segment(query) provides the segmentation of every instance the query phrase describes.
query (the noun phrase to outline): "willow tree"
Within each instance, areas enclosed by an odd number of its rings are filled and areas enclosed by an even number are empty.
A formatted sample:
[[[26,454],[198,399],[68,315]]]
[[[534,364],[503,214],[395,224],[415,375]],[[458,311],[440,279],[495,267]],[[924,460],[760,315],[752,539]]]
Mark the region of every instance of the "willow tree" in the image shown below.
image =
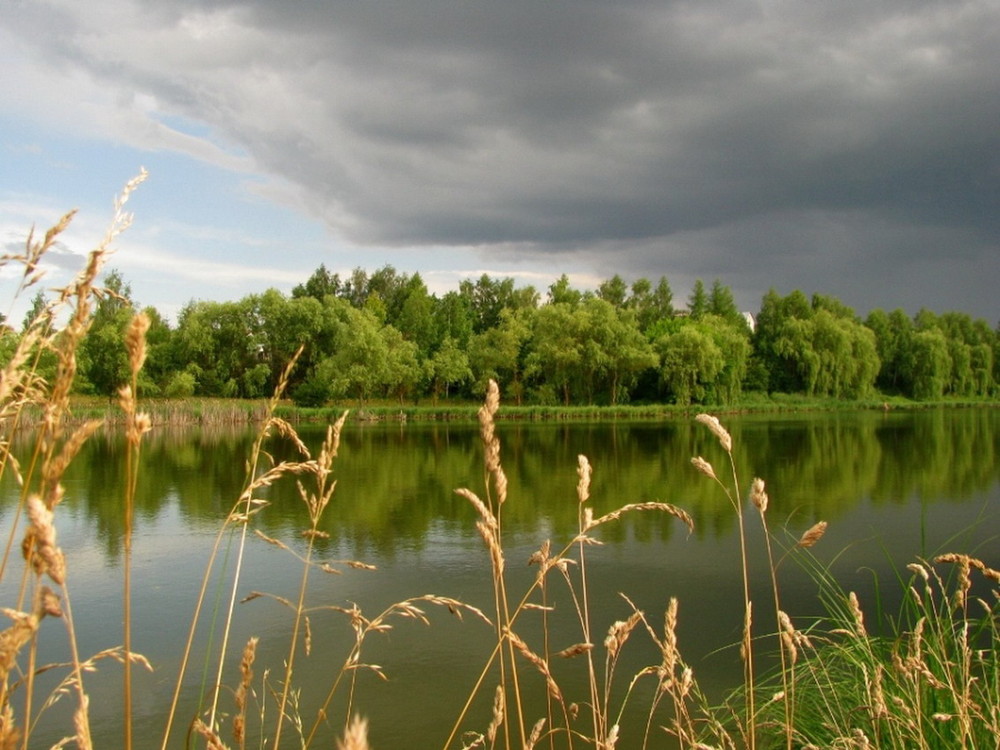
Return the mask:
[[[676,403],[685,406],[703,399],[708,388],[725,366],[725,358],[722,351],[708,335],[694,325],[685,325],[674,333],[663,335],[653,343],[660,356],[660,375],[662,381],[672,394]]]

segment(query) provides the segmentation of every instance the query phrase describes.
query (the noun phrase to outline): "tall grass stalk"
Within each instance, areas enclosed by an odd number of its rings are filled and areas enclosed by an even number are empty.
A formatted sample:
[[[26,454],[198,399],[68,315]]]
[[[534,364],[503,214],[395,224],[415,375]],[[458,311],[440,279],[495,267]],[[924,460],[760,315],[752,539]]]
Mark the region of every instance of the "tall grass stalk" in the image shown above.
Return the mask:
[[[578,456],[577,472],[578,530],[563,548],[553,554],[550,542],[545,541],[529,562],[539,566],[538,573],[516,606],[498,607],[497,642],[443,746],[451,747],[472,704],[493,664],[499,662],[501,674],[495,697],[493,718],[485,732],[465,747],[493,746],[501,731],[506,745],[516,733],[523,747],[532,747],[547,734],[551,743],[557,734],[564,735],[567,746],[573,748],[575,740],[606,750],[615,747],[620,733],[619,721],[636,680],[632,680],[619,706],[612,706],[614,675],[621,649],[643,617],[637,610],[626,620],[613,622],[604,641],[605,653],[603,677],[598,674],[586,569],[587,548],[600,542],[593,537],[594,530],[631,512],[648,511],[668,512],[693,529],[693,521],[687,513],[673,505],[656,501],[627,504],[596,519],[589,504],[591,468],[586,456]],[[546,631],[540,654],[518,633],[517,620],[530,610],[549,611],[546,578],[554,571],[565,582],[582,640],[552,655]],[[476,526],[489,554],[496,601],[505,602],[503,536],[491,503],[483,502],[475,492],[464,487],[456,492],[470,501],[477,512]],[[496,488],[497,496],[506,502],[507,481],[500,462],[499,441],[494,430],[494,417],[499,406],[499,388],[491,382],[481,414],[481,436],[485,453],[487,493]],[[527,661],[544,680],[548,699],[544,715],[525,733],[528,709],[516,684],[505,682],[504,653],[511,654],[511,675],[517,675],[512,659],[515,653]],[[586,659],[587,695],[582,704],[589,712],[590,730],[583,732],[573,724],[581,704],[570,702],[552,672],[551,660],[579,658]],[[556,727],[552,701],[558,708],[562,724]],[[513,715],[519,725],[509,728]],[[541,597],[540,603],[530,601],[537,595]]]
[[[17,606],[22,609],[30,587],[34,611],[19,620],[29,636],[10,644],[2,658],[11,665],[20,647],[30,642],[25,686],[23,733],[16,728],[9,700],[9,668],[4,670],[0,700],[4,716],[2,732],[5,745],[19,733],[26,748],[34,725],[34,679],[37,669],[37,633],[39,621],[46,616],[60,617],[64,625],[71,658],[70,677],[60,688],[75,693],[78,702],[74,715],[74,740],[79,747],[91,747],[88,704],[83,675],[94,659],[82,660],[78,648],[67,577],[67,564],[57,543],[54,522],[55,510],[63,497],[62,476],[70,462],[96,427],[96,422],[88,422],[64,439],[64,421],[77,368],[77,350],[90,325],[93,296],[98,293],[94,285],[115,239],[131,224],[131,215],[123,210],[130,195],[146,176],[144,171],[128,183],[116,201],[113,219],[100,244],[89,253],[85,267],[68,286],[56,291],[56,296],[28,326],[4,372],[0,395],[4,425],[8,439],[26,406],[33,403],[42,411],[33,453],[24,475],[14,466],[22,491],[0,573],[0,578],[6,573],[12,541],[24,509],[30,522],[22,546],[27,562]],[[3,263],[23,263],[24,271],[16,293],[21,293],[42,279],[39,263],[71,221],[74,212],[65,215],[37,243],[29,233],[24,254],[3,256]],[[43,352],[51,352],[56,362],[55,375],[49,383],[38,376],[38,364]],[[42,581],[44,576],[57,585],[59,593],[55,594]],[[136,657],[127,649],[121,657],[129,665]],[[54,322],[64,314],[68,321],[58,328]],[[42,702],[41,711],[53,704],[51,699]]]
[[[276,431],[285,434],[292,433],[291,428],[284,421],[272,416],[261,427],[253,445],[247,465],[247,480],[243,490],[218,531],[206,566],[190,624],[164,732],[161,747],[166,750],[171,734],[182,690],[184,678],[195,642],[198,624],[212,575],[224,538],[236,527],[240,527],[240,540],[245,540],[247,524],[266,502],[258,496],[259,491],[269,486],[288,473],[301,473],[306,470],[304,462],[281,462],[262,469],[261,462],[267,455],[263,448],[264,441]],[[237,564],[237,570],[232,583],[232,595],[223,632],[223,645],[219,655],[220,670],[225,656],[232,619],[233,598],[239,581],[243,547],[241,546]],[[221,680],[218,676],[213,686],[208,726],[213,732]],[[283,376],[269,404],[271,414],[277,404],[291,368],[295,364],[293,359]]]
[[[131,626],[132,618],[131,596],[132,574],[132,542],[134,507],[138,478],[142,437],[152,428],[148,414],[138,412],[136,399],[138,376],[146,358],[146,334],[151,322],[143,312],[133,318],[126,333],[125,343],[129,358],[131,380],[130,385],[122,389],[120,395],[120,405],[126,416],[126,450],[125,519],[123,535],[123,647],[127,657],[132,654]],[[124,667],[123,690],[123,728],[124,734],[123,747],[130,750],[132,746],[132,673],[131,658],[125,658]]]
[[[699,457],[692,459],[693,465],[720,486],[729,500],[736,514],[738,523],[743,594],[744,621],[740,651],[744,666],[744,695],[747,706],[744,727],[744,739],[748,748],[752,750],[756,747],[754,648],[753,629],[753,604],[750,593],[750,575],[746,535],[738,474],[732,451],[733,447],[731,435],[721,424],[717,417],[706,414],[699,414],[695,420],[707,427],[715,435],[726,454],[732,478],[732,487],[728,486],[717,475],[710,463]]]

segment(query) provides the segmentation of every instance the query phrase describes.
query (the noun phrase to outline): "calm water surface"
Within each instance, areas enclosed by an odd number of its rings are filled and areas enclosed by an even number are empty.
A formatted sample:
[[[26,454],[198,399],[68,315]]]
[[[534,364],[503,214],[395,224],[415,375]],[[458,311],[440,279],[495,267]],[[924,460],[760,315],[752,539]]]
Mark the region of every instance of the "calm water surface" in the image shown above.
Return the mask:
[[[597,516],[630,502],[660,500],[682,506],[695,518],[695,533],[662,513],[635,514],[596,532],[603,544],[586,552],[596,641],[630,611],[618,592],[626,593],[658,628],[669,597],[680,598],[680,646],[707,693],[715,699],[741,679],[736,643],[742,618],[736,514],[719,488],[691,467],[689,458],[701,454],[725,477],[726,458],[706,428],[681,420],[662,423],[579,425],[499,424],[503,463],[511,485],[503,513],[511,597],[519,599],[535,575],[526,560],[545,538],[559,548],[571,538],[577,522],[576,455],[586,454],[594,468],[591,503]],[[775,539],[786,544],[821,519],[831,524],[815,555],[833,569],[842,585],[872,603],[877,580],[885,608],[893,609],[893,567],[946,550],[973,552],[1000,568],[1000,409],[724,418],[734,437],[736,467],[744,487],[755,475],[766,479],[771,502],[767,517]],[[316,554],[343,574],[309,573],[310,653],[298,652],[294,680],[300,691],[298,711],[310,724],[353,641],[347,616],[328,608],[358,605],[368,617],[407,597],[432,594],[454,597],[491,612],[492,587],[487,554],[474,526],[475,512],[453,489],[483,490],[482,451],[474,425],[347,425],[335,467],[336,493],[319,526],[327,534]],[[136,674],[135,722],[138,747],[159,747],[196,598],[220,523],[240,493],[253,433],[207,430],[153,433],[144,445],[135,521],[133,647],[153,662],[154,672]],[[354,707],[370,718],[374,748],[441,747],[490,653],[492,631],[470,617],[460,622],[444,609],[426,606],[432,625],[397,618],[394,629],[365,643],[364,660],[381,666],[388,680],[358,671]],[[69,560],[69,586],[82,654],[121,644],[121,591],[123,444],[112,436],[93,437],[65,478],[66,499],[57,512],[58,539]],[[251,526],[290,547],[290,553],[251,535],[236,594],[240,600],[258,591],[295,600],[301,579],[306,513],[292,480],[264,492],[268,503]],[[248,636],[261,637],[254,678],[257,697],[279,687],[291,631],[291,611],[273,598],[263,597],[239,604],[222,682],[237,686],[239,654]],[[215,664],[205,676],[205,653],[219,653],[212,626],[229,599],[217,583],[232,579],[237,539],[224,537],[171,747],[183,747],[186,725],[198,711],[201,684],[214,680]],[[120,746],[120,667],[109,661],[86,681],[97,747]],[[820,612],[815,583],[792,560],[780,570],[784,608],[803,623]],[[553,651],[582,640],[566,588],[553,581],[549,598],[554,607]],[[746,514],[754,551],[754,596],[764,611],[769,595],[756,514]],[[38,723],[34,746],[47,747],[68,732],[67,716],[57,703]],[[621,684],[658,654],[638,635],[627,645],[618,673]],[[67,659],[61,622],[43,623],[43,662]],[[491,676],[462,728],[483,731],[488,723],[495,678]],[[318,746],[329,747],[346,710],[346,689],[335,694]],[[573,662],[558,666],[568,700],[586,700]],[[5,477],[0,519],[9,530],[16,491]],[[535,612],[519,621],[521,633],[539,649],[539,616]],[[277,459],[295,457],[288,444],[273,440],[267,447]],[[542,701],[543,687],[527,667],[526,692]],[[317,451],[324,429],[309,427],[300,434]],[[11,602],[19,580],[0,583],[4,603]],[[375,565],[375,572],[349,568],[347,559]],[[231,691],[223,690],[221,711],[232,712]],[[41,677],[43,691],[53,686],[56,672]],[[272,721],[276,705],[266,701],[264,722]],[[620,747],[636,741],[626,728]]]

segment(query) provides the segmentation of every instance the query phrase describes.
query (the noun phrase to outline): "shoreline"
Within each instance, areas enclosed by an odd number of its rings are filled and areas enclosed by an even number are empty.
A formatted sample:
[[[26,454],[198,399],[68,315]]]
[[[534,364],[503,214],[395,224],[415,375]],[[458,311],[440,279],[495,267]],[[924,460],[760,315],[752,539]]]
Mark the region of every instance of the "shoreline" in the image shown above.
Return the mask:
[[[802,396],[779,395],[726,405],[703,404],[682,406],[670,404],[642,404],[577,406],[505,405],[496,415],[497,421],[554,422],[609,421],[662,421],[691,418],[698,413],[706,412],[718,415],[773,414],[780,415],[846,411],[910,411],[940,408],[1000,408],[1000,399],[949,399],[930,401],[915,401],[897,397],[875,398],[853,401],[813,399]],[[355,423],[396,422],[449,422],[476,423],[479,406],[472,402],[451,402],[435,404],[373,404],[339,403],[321,407],[298,407],[284,400],[275,410],[275,416],[293,423],[330,423],[348,411],[348,421]],[[149,413],[154,425],[160,425],[259,424],[267,418],[268,400],[251,400],[192,398],[175,400],[153,399],[139,401],[139,410]],[[70,411],[72,423],[101,418],[108,424],[122,423],[124,415],[117,403],[98,399],[77,397],[73,400]],[[22,426],[37,422],[34,408],[26,407],[21,417]]]

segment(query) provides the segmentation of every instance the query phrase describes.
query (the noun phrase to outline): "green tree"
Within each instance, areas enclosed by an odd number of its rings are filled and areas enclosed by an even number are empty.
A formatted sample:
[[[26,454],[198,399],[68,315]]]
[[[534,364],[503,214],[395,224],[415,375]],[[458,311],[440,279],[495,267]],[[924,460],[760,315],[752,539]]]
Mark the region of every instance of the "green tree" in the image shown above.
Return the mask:
[[[569,279],[566,274],[562,274],[559,278],[549,286],[548,293],[549,303],[552,305],[563,304],[571,306],[579,305],[584,295],[579,291],[571,287]]]
[[[48,314],[47,309],[48,303],[44,291],[38,290],[32,299],[32,303],[26,313],[22,323],[22,331],[26,331],[32,324],[48,320]]]
[[[639,330],[634,313],[614,306],[608,301],[595,296],[584,300],[577,314],[578,321],[576,326],[583,346],[582,372],[586,375],[588,401],[593,402],[596,388],[601,387],[606,391],[608,401],[613,404],[626,400],[638,375],[643,371],[657,366],[658,358],[651,345]]]
[[[931,327],[918,330],[912,338],[913,366],[913,396],[918,399],[928,400],[939,399],[943,396],[950,379],[952,365],[948,349],[948,343],[944,335],[939,329]]]
[[[110,270],[105,277],[87,335],[81,343],[81,360],[87,364],[80,372],[96,393],[110,397],[115,396],[121,386],[128,382],[130,375],[128,357],[124,344],[124,332],[134,313],[130,287],[118,270]]]
[[[660,357],[660,372],[662,381],[672,394],[677,405],[689,405],[704,398],[707,387],[713,382],[725,365],[724,355],[711,338],[693,325],[684,325],[675,333],[663,335],[653,343]]]
[[[386,369],[384,377],[384,384],[387,395],[397,398],[402,405],[404,398],[412,396],[421,380],[422,372],[417,344],[406,339],[401,332],[392,326],[383,326],[380,332],[385,343],[387,352]]]
[[[468,381],[473,376],[469,364],[469,358],[463,350],[459,348],[454,340],[446,338],[439,349],[425,362],[426,372],[431,384],[431,389],[435,402],[442,394],[447,398],[451,386],[457,385]]]
[[[743,317],[735,302],[732,290],[718,279],[715,279],[707,300],[707,313],[726,320],[737,321],[742,321]]]
[[[196,378],[198,395],[229,397],[258,397],[266,394],[266,372],[260,366],[267,367],[267,343],[262,331],[260,316],[256,313],[257,301],[251,297],[237,302],[214,302],[192,301],[181,310],[173,337],[173,360]],[[260,380],[264,372],[264,383]]]
[[[172,357],[172,338],[173,332],[167,320],[153,306],[146,306],[143,311],[150,323],[146,336],[147,350],[147,357],[144,366],[139,375],[139,389],[147,395],[158,395],[166,385],[168,380],[174,373]]]
[[[463,347],[467,346],[473,334],[473,316],[470,300],[464,295],[455,291],[450,291],[440,298],[434,310],[435,342],[441,342],[447,337],[451,337]]]
[[[402,334],[404,338],[415,343],[420,353],[426,357],[434,346],[438,343],[437,334],[438,330],[434,318],[436,299],[431,295],[419,274],[415,274],[408,278],[399,293],[400,305],[396,316],[391,322]]]
[[[386,321],[395,325],[400,313],[409,277],[405,274],[399,274],[392,265],[387,264],[373,273],[368,277],[366,293],[366,298],[376,293],[384,301],[387,310]]]
[[[459,294],[467,301],[473,322],[473,332],[478,334],[495,327],[499,324],[501,312],[505,309],[515,308],[515,287],[512,278],[494,279],[487,274],[483,274],[474,282],[466,279],[461,281],[459,287]]]
[[[666,276],[661,276],[654,289],[649,279],[641,278],[632,283],[630,295],[625,306],[635,312],[637,324],[640,330],[648,335],[649,331],[657,322],[671,318],[675,315],[672,302],[673,294]]]
[[[730,404],[737,402],[742,392],[743,383],[747,373],[751,348],[749,330],[742,316],[726,318],[713,315],[707,315],[695,324],[699,330],[710,338],[722,354],[724,364],[711,382],[706,382],[706,397],[711,403]]]
[[[341,290],[341,281],[338,273],[331,274],[322,263],[305,283],[297,285],[293,288],[291,294],[292,298],[311,297],[321,302],[325,297],[338,295]]]
[[[526,370],[530,376],[549,385],[561,394],[564,406],[570,403],[572,385],[579,376],[579,370],[584,357],[583,347],[577,328],[577,320],[574,315],[574,306],[567,302],[543,305],[533,317],[531,332],[531,347],[526,359]]]
[[[701,317],[709,312],[709,300],[702,280],[699,277],[695,282],[691,295],[688,301],[688,308],[690,317],[697,319]]]
[[[351,396],[362,405],[381,389],[386,387],[389,380],[389,346],[379,321],[369,312],[352,307],[343,307],[338,310],[338,322],[334,354],[317,364],[315,376],[328,382],[330,397]]]
[[[508,309],[503,311],[498,325],[471,337],[468,348],[470,363],[477,393],[483,393],[489,380],[493,379],[503,387],[505,392],[511,395],[517,405],[521,405],[524,394],[524,368],[525,346],[529,338],[533,311]]]
[[[597,297],[609,303],[613,306],[617,308],[624,306],[629,289],[627,284],[620,275],[615,274],[612,278],[604,281],[599,286],[596,293]]]

